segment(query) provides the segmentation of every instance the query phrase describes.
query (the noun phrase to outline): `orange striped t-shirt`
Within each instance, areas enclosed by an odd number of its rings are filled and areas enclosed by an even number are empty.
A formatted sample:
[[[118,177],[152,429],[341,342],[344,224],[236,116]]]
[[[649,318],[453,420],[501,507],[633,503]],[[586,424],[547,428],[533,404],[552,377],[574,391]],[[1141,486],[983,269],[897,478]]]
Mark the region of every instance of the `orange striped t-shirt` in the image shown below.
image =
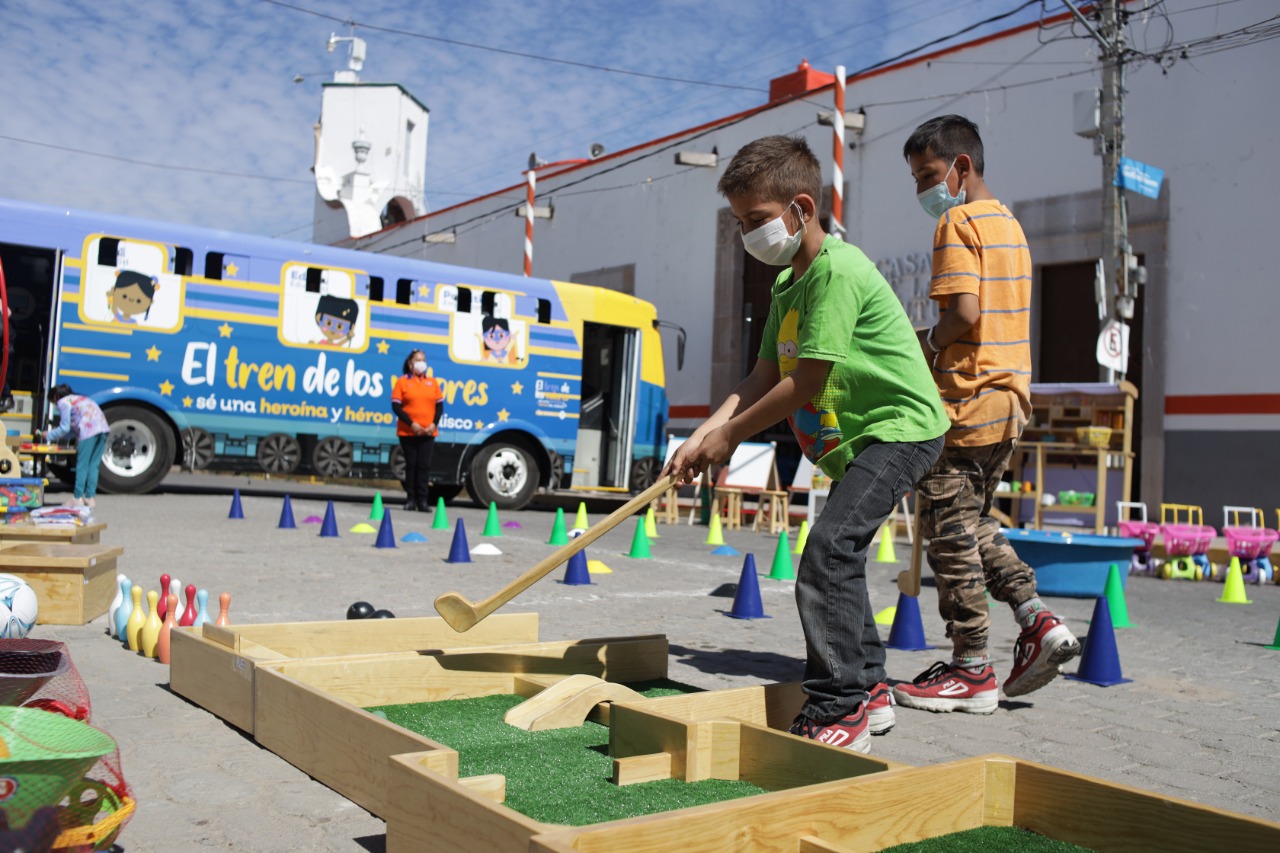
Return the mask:
[[[977,294],[982,315],[974,326],[936,356],[932,370],[952,425],[945,438],[948,446],[984,446],[1017,438],[1031,415],[1029,389],[1031,376],[1030,315],[1032,268],[1027,240],[1017,220],[1006,207],[993,199],[959,205],[942,216],[935,233],[930,294],[944,312],[952,294]]]

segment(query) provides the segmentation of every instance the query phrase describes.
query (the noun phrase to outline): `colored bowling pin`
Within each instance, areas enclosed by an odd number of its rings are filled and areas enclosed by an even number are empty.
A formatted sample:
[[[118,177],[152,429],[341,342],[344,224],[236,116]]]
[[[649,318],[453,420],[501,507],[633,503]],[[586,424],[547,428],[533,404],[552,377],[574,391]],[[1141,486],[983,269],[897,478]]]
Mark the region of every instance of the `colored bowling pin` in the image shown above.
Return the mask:
[[[157,640],[156,657],[160,663],[168,665],[170,660],[171,632],[175,625],[175,615],[179,609],[179,602],[177,596],[170,594],[167,609],[167,616],[161,627]]]
[[[197,611],[195,620],[191,625],[198,628],[211,621],[207,612],[208,591],[204,589],[200,589],[197,593]]]
[[[220,609],[220,613],[215,623],[216,626],[226,626],[230,624],[228,615],[231,598],[231,594],[227,591],[219,595]]]
[[[120,572],[117,576],[117,591],[108,609],[107,622],[107,627],[108,635],[112,637],[117,637],[116,620],[116,615],[123,603],[126,595],[125,586],[125,582],[128,580],[126,575]]]
[[[126,625],[124,641],[129,649],[136,652],[140,650],[139,633],[146,620],[146,614],[142,600],[143,588],[139,583],[131,588],[132,608]]]
[[[195,599],[197,590],[194,585],[188,584],[185,589],[186,601],[186,606],[178,623],[181,627],[188,627],[194,624],[196,617],[196,604]]]
[[[127,638],[126,627],[134,606],[132,592],[134,585],[127,577],[121,586],[124,594],[124,599],[115,616],[115,631],[114,636],[120,641],[127,644]]]
[[[168,573],[163,573],[160,577],[160,582],[159,593],[161,597],[159,615],[162,621],[165,615],[165,609],[167,605],[167,598],[171,577]]]
[[[139,631],[139,638],[138,645],[143,655],[149,658],[154,658],[156,654],[156,647],[162,623],[158,615],[158,607],[159,595],[156,591],[152,590],[147,593],[148,609],[148,614],[145,621]]]

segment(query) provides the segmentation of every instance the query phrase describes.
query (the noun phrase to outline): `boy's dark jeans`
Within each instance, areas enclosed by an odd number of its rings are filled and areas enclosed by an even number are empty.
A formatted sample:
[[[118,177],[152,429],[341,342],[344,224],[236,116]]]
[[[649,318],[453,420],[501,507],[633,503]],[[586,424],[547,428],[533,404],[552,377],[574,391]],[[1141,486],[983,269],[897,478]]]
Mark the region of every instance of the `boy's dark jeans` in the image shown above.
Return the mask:
[[[943,437],[928,441],[911,443],[874,443],[862,451],[849,466],[843,479],[833,484],[830,495],[806,542],[797,577],[796,598],[806,642],[807,659],[803,688],[808,695],[804,713],[815,721],[828,722],[844,717],[867,699],[867,690],[885,679],[885,650],[876,628],[867,589],[865,568],[867,551],[879,529],[906,493],[930,470],[943,448]]]

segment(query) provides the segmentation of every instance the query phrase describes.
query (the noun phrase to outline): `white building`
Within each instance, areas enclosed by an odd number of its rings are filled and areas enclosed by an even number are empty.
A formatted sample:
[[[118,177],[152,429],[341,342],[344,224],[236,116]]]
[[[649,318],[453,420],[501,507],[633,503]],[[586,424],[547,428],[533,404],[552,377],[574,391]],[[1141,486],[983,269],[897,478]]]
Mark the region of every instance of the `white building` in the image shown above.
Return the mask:
[[[1274,16],[1271,0],[1208,4],[1200,0],[1170,0],[1164,5],[1175,43],[1189,45],[1168,67],[1136,61],[1127,70],[1126,154],[1166,171],[1158,200],[1129,195],[1131,239],[1150,276],[1137,301],[1130,378],[1141,389],[1136,443],[1141,452],[1137,496],[1153,508],[1161,501],[1204,505],[1207,523],[1218,524],[1222,504],[1279,507],[1280,374],[1273,359],[1280,295],[1265,266],[1280,196],[1280,169],[1269,156],[1280,148],[1280,119],[1272,86],[1280,76],[1280,53],[1274,45],[1220,37]],[[961,113],[977,122],[985,139],[987,184],[1021,219],[1035,260],[1035,381],[1096,381],[1094,265],[1101,252],[1102,168],[1091,141],[1073,134],[1073,95],[1100,84],[1096,43],[1062,15],[849,79],[845,109],[865,112],[865,130],[850,134],[844,165],[843,220],[850,240],[874,258],[912,314],[933,311],[927,299],[932,225],[917,205],[901,145],[919,123],[938,114]],[[831,76],[804,67],[773,82],[770,101],[752,110],[576,165],[539,171],[537,206],[554,208],[552,218],[535,221],[533,274],[631,290],[689,332],[684,367],[677,372],[675,336],[663,333],[674,431],[696,426],[748,369],[755,356],[774,272],[745,256],[727,206],[714,187],[730,156],[749,140],[775,133],[802,133],[819,156],[831,159],[832,131],[817,119],[833,107]],[[522,184],[443,209],[347,244],[456,264],[519,272],[523,263]],[[1130,44],[1154,50],[1143,38],[1165,22],[1134,16],[1129,25]],[[713,167],[690,165],[689,154],[718,154]]]

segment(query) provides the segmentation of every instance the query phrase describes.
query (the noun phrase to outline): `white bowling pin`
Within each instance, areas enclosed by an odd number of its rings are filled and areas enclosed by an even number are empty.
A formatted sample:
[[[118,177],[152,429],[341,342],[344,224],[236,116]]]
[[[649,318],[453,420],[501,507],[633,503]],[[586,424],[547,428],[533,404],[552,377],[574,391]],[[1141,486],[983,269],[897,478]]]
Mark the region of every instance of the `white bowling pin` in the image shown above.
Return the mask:
[[[107,628],[109,636],[113,638],[117,638],[116,621],[116,617],[117,613],[124,601],[125,595],[125,586],[128,581],[127,576],[120,572],[117,576],[117,591],[109,607],[107,618]]]

